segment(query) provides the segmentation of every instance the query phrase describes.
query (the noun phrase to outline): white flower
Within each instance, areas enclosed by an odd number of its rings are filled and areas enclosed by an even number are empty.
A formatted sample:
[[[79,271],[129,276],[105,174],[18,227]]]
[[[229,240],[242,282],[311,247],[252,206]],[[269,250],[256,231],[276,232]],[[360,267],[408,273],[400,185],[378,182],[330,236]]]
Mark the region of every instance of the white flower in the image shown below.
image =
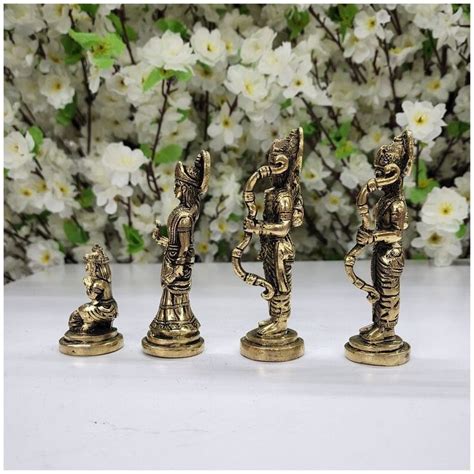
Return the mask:
[[[258,30],[249,37],[244,40],[241,47],[240,52],[241,59],[243,64],[251,64],[257,62],[267,51],[271,50],[273,41],[277,34],[267,26]]]
[[[140,149],[132,150],[121,142],[119,143],[110,143],[105,149],[102,155],[102,162],[111,172],[111,183],[115,186],[120,187],[124,187],[131,181],[137,178],[136,174],[140,167],[148,160]]]
[[[355,62],[359,64],[373,57],[375,53],[377,46],[377,42],[375,36],[369,36],[363,39],[359,38],[352,32],[348,32],[345,37],[343,42],[344,52],[344,57],[350,58]]]
[[[256,102],[264,99],[268,92],[267,82],[263,75],[256,70],[239,65],[230,66],[227,72],[227,80],[225,84],[228,89],[236,95],[240,94],[249,99]]]
[[[218,218],[211,221],[209,228],[211,232],[211,236],[212,240],[218,241],[224,239],[228,239],[231,237],[239,230],[240,226],[237,222],[233,221],[229,221],[226,217],[220,216]]]
[[[202,226],[203,230],[199,230],[195,232],[194,236],[195,246],[195,252],[199,257],[201,261],[206,262],[212,262],[214,259],[214,255],[218,252],[218,247],[215,243],[210,241],[211,233],[206,226]]]
[[[445,74],[442,78],[439,72],[435,72],[433,75],[425,77],[422,83],[423,98],[431,99],[435,99],[441,102],[446,102],[449,96],[449,92],[450,92],[456,88],[456,80],[453,74]]]
[[[33,166],[33,160],[34,154],[33,152],[35,145],[34,141],[28,131],[24,137],[19,131],[13,131],[4,139],[4,165],[9,171],[9,176],[17,179],[21,179],[26,177]]]
[[[410,244],[415,248],[422,248],[429,257],[434,258],[434,264],[438,266],[443,266],[450,265],[454,259],[460,256],[462,252],[462,248],[460,240],[452,233],[440,230],[434,226],[430,226],[422,222],[418,222],[416,226],[418,232],[420,236],[415,238]]]
[[[52,105],[56,109],[60,109],[72,102],[75,92],[74,88],[71,85],[69,77],[65,75],[53,74],[48,74],[42,79],[39,90],[47,99],[48,103]]]
[[[46,268],[64,264],[64,255],[59,249],[59,244],[53,240],[43,240],[29,245],[26,251],[29,267],[34,271],[42,270]]]
[[[357,155],[351,155],[348,161],[347,165],[343,170],[341,174],[340,179],[343,185],[350,189],[355,189],[359,185],[367,182],[371,178],[373,174],[373,170],[365,155],[359,154]]]
[[[315,152],[311,152],[305,160],[304,160],[302,169],[301,178],[307,189],[312,190],[322,191],[326,188],[326,184],[323,180],[327,177],[330,176],[330,172],[324,168],[323,163],[321,158],[317,156]]]
[[[435,226],[438,230],[453,233],[457,232],[464,219],[468,216],[468,206],[466,198],[462,196],[453,189],[445,187],[440,188],[434,188],[429,194],[421,210],[422,221],[429,225]]]
[[[47,210],[54,213],[58,213],[63,217],[67,217],[71,215],[73,208],[79,208],[79,204],[74,199],[76,192],[75,186],[71,183],[69,178],[59,173],[55,173],[47,179],[47,185],[48,189],[44,195],[44,205]]]
[[[195,54],[193,54],[191,46],[187,43],[184,43],[180,35],[167,30],[162,37],[153,37],[147,42],[141,50],[141,54],[143,58],[147,63],[156,67],[161,67],[166,70],[187,71],[194,65],[197,59]]]
[[[4,18],[4,26],[6,30],[10,30],[15,29],[16,32],[27,36],[37,32],[46,26],[42,20],[39,13],[39,5],[25,4],[9,4],[5,5]]]
[[[224,42],[221,38],[220,30],[214,29],[211,33],[207,28],[199,27],[193,34],[190,41],[191,44],[200,61],[210,66],[214,66],[221,60],[225,59],[226,53],[226,46]]]
[[[242,136],[243,130],[240,121],[244,115],[239,111],[234,111],[231,115],[228,104],[226,102],[222,107],[219,113],[208,127],[208,135],[212,138],[211,145],[215,150],[221,150],[224,146],[228,146],[234,144],[234,142]]]
[[[455,107],[454,108],[454,112],[461,121],[469,122],[470,118],[470,86],[468,85],[461,88],[458,93],[456,99]]]
[[[383,9],[376,12],[371,11],[370,14],[364,10],[358,12],[354,18],[354,33],[357,38],[362,39],[375,35],[381,39],[385,38],[385,32],[383,26],[386,23],[390,21],[390,17],[387,11]]]
[[[437,21],[431,26],[433,37],[438,40],[438,48],[445,44],[449,45],[451,48],[455,49],[457,44],[462,43],[465,39],[469,37],[469,28],[464,28],[459,25],[462,24],[462,19],[463,11],[460,5],[455,13],[452,12],[452,5],[443,5],[442,7],[444,11],[438,14],[436,18]]]
[[[69,15],[69,5],[57,3],[52,4],[46,4],[42,6],[43,16],[47,22],[49,27],[52,28],[58,32],[66,35],[71,27],[71,21]]]
[[[323,198],[323,202],[325,207],[328,211],[332,213],[339,212],[344,209],[348,209],[347,201],[347,197],[340,191],[336,190],[332,190],[326,194]]]
[[[465,198],[469,203],[470,199],[470,172],[468,171],[462,176],[455,178],[455,184],[458,193],[465,197]]]
[[[412,132],[415,139],[425,142],[429,142],[441,134],[442,128],[446,124],[442,119],[446,111],[446,104],[440,104],[433,106],[429,101],[417,102],[404,101],[402,104],[403,113],[397,113],[396,120],[400,126],[409,128]]]
[[[276,78],[280,86],[286,86],[290,82],[292,74],[291,59],[292,59],[291,46],[290,42],[285,42],[275,50],[270,50],[263,55],[258,63],[257,68],[259,72]]]
[[[388,130],[377,125],[372,125],[364,136],[360,139],[360,147],[363,151],[368,152],[377,148],[378,148],[389,141],[390,135]]]

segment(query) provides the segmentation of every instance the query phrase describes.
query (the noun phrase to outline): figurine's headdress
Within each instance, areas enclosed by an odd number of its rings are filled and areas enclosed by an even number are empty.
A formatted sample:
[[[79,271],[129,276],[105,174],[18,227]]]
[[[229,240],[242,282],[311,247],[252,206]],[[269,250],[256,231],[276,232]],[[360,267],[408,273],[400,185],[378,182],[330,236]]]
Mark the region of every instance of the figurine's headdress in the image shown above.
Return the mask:
[[[288,171],[289,176],[299,181],[299,175],[302,167],[303,151],[304,138],[303,129],[301,128],[291,130],[287,137],[274,140],[268,153],[283,154],[290,160]]]
[[[198,154],[193,166],[185,166],[182,162],[178,162],[175,169],[175,177],[176,179],[188,184],[199,190],[202,194],[206,192],[208,188],[210,169],[210,155],[207,151],[203,150]]]
[[[109,264],[109,258],[104,252],[101,246],[96,243],[92,248],[91,253],[86,253],[83,259],[84,263],[88,264],[89,263],[93,263],[92,271],[90,276],[102,279],[110,283],[111,281],[111,274]]]
[[[414,141],[412,132],[410,130],[406,129],[403,133],[396,137],[394,139],[390,144],[381,146],[376,155],[374,162],[375,166],[384,167],[389,164],[394,164],[398,166],[402,177],[409,176],[412,169],[414,158]]]

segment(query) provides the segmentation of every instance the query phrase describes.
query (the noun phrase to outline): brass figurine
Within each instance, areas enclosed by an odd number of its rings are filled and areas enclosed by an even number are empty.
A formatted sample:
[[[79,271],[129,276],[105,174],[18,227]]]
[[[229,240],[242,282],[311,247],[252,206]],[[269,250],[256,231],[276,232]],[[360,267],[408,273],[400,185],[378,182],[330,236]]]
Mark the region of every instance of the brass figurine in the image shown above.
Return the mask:
[[[118,314],[117,304],[112,294],[111,281],[111,272],[109,264],[109,259],[99,245],[94,245],[91,252],[85,255],[84,260],[87,275],[83,280],[87,295],[91,301],[82,305],[73,312],[69,319],[69,329],[59,341],[59,351],[65,354],[79,356],[90,356],[110,353],[118,350],[123,347],[123,337],[112,325]]]
[[[171,213],[167,221],[168,237],[161,235],[158,221],[152,235],[154,240],[165,248],[161,273],[161,285],[163,289],[159,310],[151,324],[148,333],[142,340],[143,352],[153,356],[168,358],[177,358],[193,356],[201,353],[204,349],[204,341],[199,332],[200,324],[193,312],[190,305],[189,295],[191,283],[192,266],[194,262],[194,248],[193,241],[194,227],[200,212],[200,202],[208,187],[210,171],[210,154],[206,151],[201,151],[197,157],[193,166],[187,167],[178,161],[175,171],[175,185],[174,192],[180,203]]]
[[[302,356],[304,352],[304,343],[294,330],[288,329],[287,324],[290,313],[291,279],[291,268],[295,255],[295,250],[290,234],[292,229],[303,224],[303,205],[300,187],[300,176],[303,152],[303,129],[299,128],[291,131],[286,138],[275,140],[266,156],[267,163],[250,176],[244,188],[243,197],[248,209],[248,215],[243,224],[245,235],[243,239],[234,249],[232,253],[233,268],[238,277],[250,285],[263,287],[264,291],[261,296],[269,303],[269,319],[260,322],[257,328],[249,332],[241,340],[241,355],[251,359],[261,361],[288,361]],[[242,266],[241,259],[254,234],[259,236],[261,247],[259,258],[263,262],[264,278],[245,271]],[[273,186],[265,190],[264,201],[263,221],[257,220],[257,208],[255,202],[254,188],[259,179],[270,177]]]
[[[404,264],[404,252],[402,246],[403,231],[408,227],[408,214],[403,188],[403,179],[410,174],[413,163],[414,149],[413,135],[408,129],[387,145],[382,146],[378,151],[374,160],[375,178],[369,180],[359,193],[357,200],[357,207],[362,221],[357,236],[357,243],[345,256],[345,271],[354,285],[367,293],[367,298],[372,305],[372,324],[360,329],[359,334],[350,338],[345,345],[345,354],[348,359],[358,363],[385,366],[401,365],[409,360],[410,346],[395,334],[395,327],[398,321],[400,300],[400,279]],[[354,273],[354,267],[357,257],[368,244],[374,245],[371,268],[373,285],[365,282]],[[382,191],[382,195],[373,209],[375,225],[372,229],[368,203],[368,195],[375,191]]]

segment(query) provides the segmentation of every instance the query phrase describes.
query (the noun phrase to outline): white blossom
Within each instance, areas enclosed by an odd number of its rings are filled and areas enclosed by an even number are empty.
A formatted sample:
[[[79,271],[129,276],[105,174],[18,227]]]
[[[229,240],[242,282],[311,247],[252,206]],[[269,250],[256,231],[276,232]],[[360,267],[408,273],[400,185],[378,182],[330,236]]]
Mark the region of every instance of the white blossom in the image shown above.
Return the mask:
[[[396,118],[397,122],[400,126],[409,128],[412,132],[415,139],[428,142],[440,135],[442,131],[442,127],[447,124],[442,119],[446,111],[446,104],[439,104],[435,106],[430,102],[426,101],[413,103],[409,101],[402,102],[403,113],[397,113]]]

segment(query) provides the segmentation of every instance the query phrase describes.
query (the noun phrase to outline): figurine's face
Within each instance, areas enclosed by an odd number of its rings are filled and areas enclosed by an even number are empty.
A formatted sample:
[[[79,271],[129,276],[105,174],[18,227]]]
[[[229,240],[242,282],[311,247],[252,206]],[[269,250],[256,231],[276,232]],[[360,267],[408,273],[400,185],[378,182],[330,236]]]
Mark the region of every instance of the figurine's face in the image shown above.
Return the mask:
[[[183,184],[181,181],[177,180],[176,180],[174,188],[174,191],[176,198],[180,200],[183,195]]]

